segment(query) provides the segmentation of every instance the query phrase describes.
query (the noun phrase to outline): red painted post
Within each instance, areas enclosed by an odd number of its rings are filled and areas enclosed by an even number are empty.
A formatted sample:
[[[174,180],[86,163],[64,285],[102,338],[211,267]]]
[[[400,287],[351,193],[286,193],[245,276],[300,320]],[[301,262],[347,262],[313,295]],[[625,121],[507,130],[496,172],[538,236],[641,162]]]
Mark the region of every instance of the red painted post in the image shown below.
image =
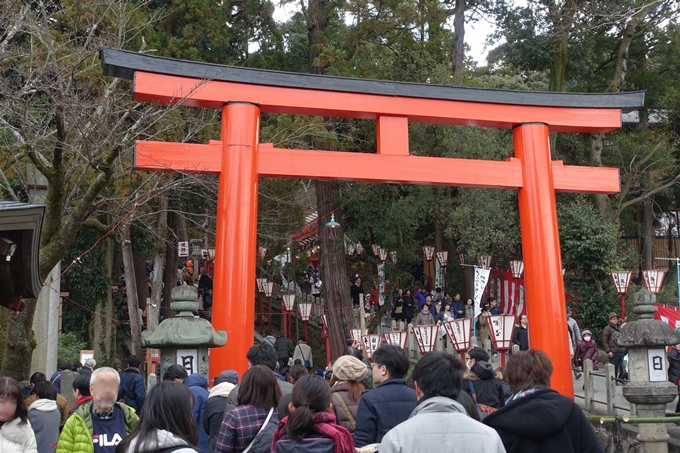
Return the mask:
[[[271,321],[272,311],[271,302],[272,298],[270,295],[268,298],[268,331],[271,332]]]
[[[524,184],[518,191],[519,210],[523,253],[525,265],[525,282],[528,318],[531,325],[531,347],[543,350],[553,362],[554,370],[551,381],[551,386],[563,395],[573,397],[573,385],[569,350],[560,247],[551,159],[549,145],[549,130],[547,125],[542,123],[524,123],[513,128],[515,156],[521,160]]]
[[[625,322],[626,319],[625,310],[625,294],[621,294],[621,314],[622,318]]]
[[[258,153],[260,108],[256,105],[249,103],[230,102],[222,108],[222,124],[221,128],[222,158],[218,189],[217,211],[216,248],[217,259],[215,264],[213,323],[215,329],[224,329],[227,333],[227,345],[211,349],[209,368],[210,380],[225,369],[235,369],[241,376],[248,368],[246,352],[254,344],[254,314],[252,308],[252,295],[255,289],[257,251],[258,179]]]

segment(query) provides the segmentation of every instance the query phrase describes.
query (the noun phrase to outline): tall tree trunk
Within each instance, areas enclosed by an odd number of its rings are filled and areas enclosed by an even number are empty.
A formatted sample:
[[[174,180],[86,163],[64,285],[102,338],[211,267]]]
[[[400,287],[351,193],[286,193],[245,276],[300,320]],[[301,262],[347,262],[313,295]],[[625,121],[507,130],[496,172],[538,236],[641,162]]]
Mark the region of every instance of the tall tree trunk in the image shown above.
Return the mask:
[[[132,247],[130,239],[130,225],[126,223],[121,226],[119,231],[122,247],[122,251],[124,267],[124,274],[127,291],[127,303],[130,321],[131,341],[131,353],[140,357],[142,353],[141,342],[141,319],[139,315],[139,306],[137,297],[136,284]]]
[[[642,203],[642,213],[644,228],[642,259],[642,265],[644,270],[649,270],[653,269],[654,262],[653,243],[653,221],[654,219],[652,201],[648,199]]]
[[[171,295],[171,291],[178,283],[178,279],[179,259],[177,255],[177,242],[176,227],[178,220],[178,214],[173,211],[168,211],[168,221],[167,244],[165,254],[165,275],[164,279],[165,283],[163,293],[165,311],[163,312],[164,318],[174,317],[174,311],[170,309]]]
[[[114,320],[115,319],[113,307],[113,295],[110,285],[107,285],[103,293],[97,295],[95,303],[95,312],[92,324],[92,343],[95,356],[95,360],[103,366],[109,366],[113,365],[115,357],[115,342],[117,325]],[[101,242],[105,250],[105,265],[102,271],[102,275],[106,280],[111,279],[113,274],[115,247],[115,243],[112,238],[108,237]]]
[[[349,336],[349,331],[352,327],[352,307],[345,269],[346,263],[346,256],[344,248],[344,230],[342,226],[335,228],[326,228],[325,224],[331,219],[331,211],[335,216],[335,220],[342,225],[343,220],[342,209],[339,208],[339,183],[335,181],[316,181],[316,187],[319,233],[321,243],[320,260],[320,273],[323,284],[323,291],[329,327],[329,336],[332,360],[339,357],[346,346],[346,340]]]
[[[32,328],[33,320],[33,316],[37,299],[24,299],[25,306],[24,310],[15,314],[7,314],[7,310],[3,310],[3,315],[8,317],[6,336],[4,339],[5,345],[5,352],[1,370],[2,376],[10,376],[14,378],[18,381],[29,379],[31,363],[32,352],[35,347],[35,341]]]
[[[163,269],[165,264],[166,250],[166,239],[168,235],[168,192],[163,192],[159,198],[158,207],[158,214],[156,228],[156,235],[157,239],[155,249],[152,283],[151,288],[151,301],[149,309],[150,326],[152,330],[158,325],[162,299],[163,279]]]
[[[465,16],[465,0],[456,0],[454,12],[454,34],[452,58],[452,76],[454,85],[462,85],[464,69],[464,58]]]
[[[144,311],[146,308],[146,300],[150,297],[148,277],[146,271],[146,254],[140,252],[133,248],[133,260],[134,264],[137,298],[139,304],[139,308]]]

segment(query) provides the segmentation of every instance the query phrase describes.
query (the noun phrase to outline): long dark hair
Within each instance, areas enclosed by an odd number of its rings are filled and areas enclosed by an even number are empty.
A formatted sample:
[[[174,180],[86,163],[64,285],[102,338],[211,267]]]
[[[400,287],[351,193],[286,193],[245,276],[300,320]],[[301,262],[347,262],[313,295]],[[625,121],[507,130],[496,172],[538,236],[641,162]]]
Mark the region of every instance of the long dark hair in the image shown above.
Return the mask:
[[[291,402],[295,408],[294,412],[289,416],[286,428],[287,436],[294,440],[301,440],[305,434],[313,432],[313,427],[312,417],[315,413],[324,412],[329,405],[331,400],[331,390],[327,381],[323,378],[317,375],[308,375],[300,378],[296,383],[292,391],[292,395]]]
[[[130,453],[148,452],[148,445],[157,439],[157,430],[161,429],[172,433],[175,437],[183,440],[191,446],[195,446],[198,441],[198,426],[192,415],[193,401],[193,393],[185,385],[170,381],[163,381],[154,385],[148,393],[140,414],[140,420],[138,426],[116,446],[116,453],[126,453],[132,441],[136,441],[135,449]]]
[[[239,406],[246,405],[266,409],[276,408],[281,397],[281,391],[276,378],[272,370],[264,365],[257,365],[250,368],[244,373],[237,400]]]
[[[19,385],[16,380],[10,377],[0,377],[0,398],[14,399],[17,405],[13,419],[20,418],[22,424],[26,423],[27,421],[28,410]]]

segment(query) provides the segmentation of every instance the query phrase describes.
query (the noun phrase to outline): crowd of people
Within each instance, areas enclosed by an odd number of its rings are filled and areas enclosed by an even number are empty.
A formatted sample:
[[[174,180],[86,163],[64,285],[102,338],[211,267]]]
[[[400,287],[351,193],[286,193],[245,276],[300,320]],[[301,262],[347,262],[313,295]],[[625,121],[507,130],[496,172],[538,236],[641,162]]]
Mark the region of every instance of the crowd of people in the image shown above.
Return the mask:
[[[235,370],[224,370],[214,379],[212,389],[202,374],[189,374],[181,365],[172,365],[163,371],[162,380],[145,393],[137,356],[130,356],[124,374],[105,366],[78,375],[72,384],[76,403],[70,408],[61,405],[56,387],[40,372],[31,377],[30,395],[26,398],[15,379],[0,377],[0,452],[54,453],[81,452],[102,453],[201,452],[218,453],[353,453],[357,451],[410,452],[602,452],[603,448],[581,410],[572,400],[550,389],[552,363],[545,353],[538,350],[521,351],[510,358],[506,369],[492,369],[487,352],[479,348],[470,349],[464,364],[458,357],[439,350],[422,356],[409,375],[410,363],[406,351],[395,345],[382,345],[374,352],[372,362],[368,362],[357,348],[349,347],[332,363],[327,373],[315,373],[299,359],[281,371],[278,350],[267,340],[250,348],[246,355],[249,369],[240,377]]]

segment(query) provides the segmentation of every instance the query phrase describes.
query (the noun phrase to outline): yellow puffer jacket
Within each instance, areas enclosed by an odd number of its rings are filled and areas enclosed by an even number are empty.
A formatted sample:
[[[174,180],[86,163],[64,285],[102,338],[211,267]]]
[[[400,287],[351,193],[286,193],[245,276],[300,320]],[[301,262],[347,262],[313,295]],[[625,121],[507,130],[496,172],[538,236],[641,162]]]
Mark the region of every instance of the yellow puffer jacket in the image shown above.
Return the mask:
[[[91,409],[92,405],[91,401],[83,404],[66,420],[57,445],[56,453],[71,453],[75,452],[84,453],[94,453],[94,447],[92,438],[93,434],[92,413]],[[122,410],[126,426],[126,436],[137,426],[139,419],[134,410],[126,405],[121,403],[116,403],[117,407]]]

